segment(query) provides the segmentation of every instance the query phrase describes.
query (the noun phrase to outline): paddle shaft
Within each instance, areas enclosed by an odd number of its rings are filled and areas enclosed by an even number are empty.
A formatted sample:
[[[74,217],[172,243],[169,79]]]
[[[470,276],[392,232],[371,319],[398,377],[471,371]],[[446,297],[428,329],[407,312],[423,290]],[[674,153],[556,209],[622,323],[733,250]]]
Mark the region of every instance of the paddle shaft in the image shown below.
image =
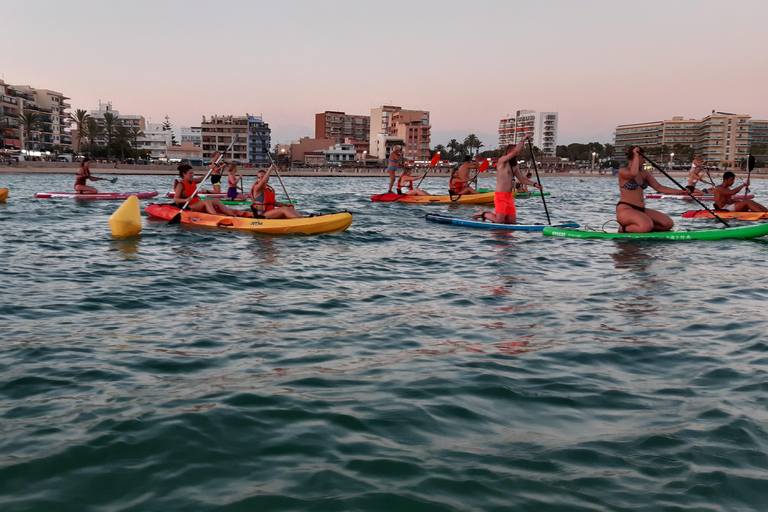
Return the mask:
[[[541,194],[542,201],[549,225],[551,225],[551,222],[546,203],[544,195],[543,190],[538,171],[532,144],[530,139],[527,140],[533,163],[537,181],[539,185]]]
[[[431,162],[427,170],[422,177],[419,182],[415,187],[417,189],[418,189],[424,179],[426,178],[429,171],[434,165],[436,165],[436,161],[435,164],[432,163]]]
[[[658,165],[643,154],[641,154],[645,160],[658,170],[674,183],[677,187],[684,191],[694,200],[701,206],[711,213],[716,218],[721,222],[727,227],[730,227],[730,225],[713,211],[698,199],[692,193],[673,178]]]
[[[290,196],[289,196],[282,180],[279,172],[278,167],[272,159],[271,154],[269,151],[269,148],[267,148],[267,153],[271,164],[275,166],[275,171],[282,188],[287,199],[289,203],[292,203]],[[261,135],[259,130],[256,131],[260,139],[264,146],[264,140]]]

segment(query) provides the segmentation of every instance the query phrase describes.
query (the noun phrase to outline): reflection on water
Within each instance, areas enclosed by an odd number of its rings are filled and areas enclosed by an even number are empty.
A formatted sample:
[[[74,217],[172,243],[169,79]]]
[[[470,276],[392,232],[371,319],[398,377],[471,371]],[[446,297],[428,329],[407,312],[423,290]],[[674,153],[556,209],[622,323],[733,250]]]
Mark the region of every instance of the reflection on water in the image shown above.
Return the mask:
[[[132,259],[138,254],[140,244],[142,240],[142,234],[139,234],[128,237],[119,237],[113,236],[110,242],[110,250],[118,250],[126,257]]]

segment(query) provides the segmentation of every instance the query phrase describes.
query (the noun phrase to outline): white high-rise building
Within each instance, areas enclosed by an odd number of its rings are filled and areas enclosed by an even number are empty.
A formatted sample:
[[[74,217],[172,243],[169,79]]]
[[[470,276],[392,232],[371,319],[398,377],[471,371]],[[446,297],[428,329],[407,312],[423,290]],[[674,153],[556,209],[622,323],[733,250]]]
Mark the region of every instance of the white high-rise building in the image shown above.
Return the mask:
[[[545,156],[555,156],[557,143],[558,117],[558,112],[539,112],[531,110],[518,110],[514,116],[508,116],[500,120],[499,127],[499,147],[502,148],[509,144],[517,144],[525,135],[532,134],[533,138],[532,143],[541,150]]]

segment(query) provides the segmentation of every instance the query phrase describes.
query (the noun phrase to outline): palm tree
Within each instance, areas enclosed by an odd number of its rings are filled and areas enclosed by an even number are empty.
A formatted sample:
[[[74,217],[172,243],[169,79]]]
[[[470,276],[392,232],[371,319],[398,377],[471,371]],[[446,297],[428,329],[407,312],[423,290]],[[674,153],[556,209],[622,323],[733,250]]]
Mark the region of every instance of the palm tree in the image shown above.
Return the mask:
[[[448,142],[447,147],[449,151],[449,159],[455,161],[459,155],[464,154],[465,150],[464,146],[455,139],[452,139]]]
[[[444,145],[439,144],[435,146],[434,147],[431,152],[431,156],[433,156],[437,153],[439,153],[442,155],[447,155],[446,149]]]
[[[126,145],[130,144],[130,142],[132,135],[132,130],[127,127],[122,125],[118,125],[115,129],[115,140],[120,148],[121,154],[121,160],[125,160],[124,150]]]
[[[95,118],[89,118],[86,123],[86,129],[88,138],[89,146],[89,156],[93,156],[93,144],[96,139],[100,138],[103,134],[103,130],[101,126]]]
[[[132,145],[135,151],[136,149],[137,151],[137,139],[140,137],[144,137],[145,134],[138,128],[133,128],[130,130],[131,134]]]
[[[479,149],[485,146],[478,138],[475,134],[469,134],[465,139],[463,145],[468,149],[469,153],[474,152],[471,150],[476,149],[479,153]]]
[[[82,152],[81,147],[81,143],[86,126],[87,122],[90,118],[90,116],[85,109],[78,109],[72,114],[70,114],[70,118],[73,122],[77,124],[78,133],[77,138],[77,147],[78,152]]]
[[[31,132],[35,130],[40,122],[39,116],[34,112],[26,111],[18,115],[20,126],[25,134],[25,145],[27,150],[31,149],[30,145],[31,141]]]
[[[111,155],[111,147],[112,139],[114,135],[115,129],[118,124],[118,116],[110,112],[104,113],[104,132],[107,137],[107,159],[109,162]]]

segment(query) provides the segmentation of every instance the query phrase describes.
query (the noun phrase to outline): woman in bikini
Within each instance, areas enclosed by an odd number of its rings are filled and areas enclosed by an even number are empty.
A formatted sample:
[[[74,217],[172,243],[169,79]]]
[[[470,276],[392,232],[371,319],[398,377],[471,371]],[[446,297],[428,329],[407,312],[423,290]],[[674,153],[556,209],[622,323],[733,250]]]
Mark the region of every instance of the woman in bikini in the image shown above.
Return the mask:
[[[90,158],[85,158],[80,165],[76,177],[76,182],[74,188],[75,191],[82,194],[94,194],[98,193],[98,190],[92,186],[86,185],[87,180],[96,181],[100,181],[106,179],[92,176],[90,172]]]
[[[212,169],[211,176],[211,181],[212,189],[211,193],[215,193],[217,194],[221,193],[221,172],[222,168],[227,165],[222,162],[217,164],[216,162],[219,157],[221,153],[217,150],[212,156],[212,160],[210,168]]]
[[[266,172],[262,170],[257,173],[257,180],[252,187],[250,192],[253,204],[251,207],[254,218],[281,219],[303,218],[304,216],[295,210],[294,205],[290,203],[277,202],[275,199],[275,191],[268,183],[270,174],[275,168],[273,163]]]
[[[619,231],[627,233],[646,233],[654,231],[670,231],[674,225],[673,220],[668,216],[656,210],[645,208],[644,192],[648,185],[661,194],[686,195],[686,191],[674,189],[660,184],[642,165],[645,161],[640,147],[627,148],[628,167],[620,168],[618,172],[620,191],[621,195],[616,207],[616,217],[620,227]]]
[[[193,168],[188,165],[180,165],[177,169],[181,180],[177,180],[174,186],[174,194],[173,201],[181,208],[189,199],[188,209],[197,212],[205,212],[213,215],[242,216],[243,212],[236,212],[231,210],[221,203],[220,199],[210,199],[202,200],[194,194],[198,184],[205,178],[195,178]]]
[[[228,182],[227,199],[231,201],[247,201],[248,197],[246,195],[239,192],[238,185],[242,178],[242,177],[236,174],[237,167],[237,163],[230,163],[228,166]]]
[[[417,188],[414,188],[413,182],[421,179],[420,178],[412,177],[410,168],[405,168],[402,173],[397,182],[397,193],[402,195],[411,196],[427,196],[432,195],[427,192]],[[403,190],[407,188],[410,190]]]

